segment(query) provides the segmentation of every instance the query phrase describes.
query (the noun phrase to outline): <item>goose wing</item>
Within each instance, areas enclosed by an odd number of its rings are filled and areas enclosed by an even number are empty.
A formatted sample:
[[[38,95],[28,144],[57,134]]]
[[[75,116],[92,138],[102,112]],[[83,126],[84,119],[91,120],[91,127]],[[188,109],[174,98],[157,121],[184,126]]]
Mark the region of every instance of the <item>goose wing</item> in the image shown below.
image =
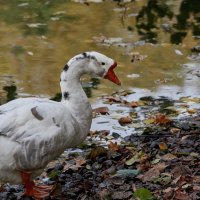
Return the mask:
[[[15,161],[18,168],[23,170],[27,170],[43,168],[48,162],[54,159],[60,155],[65,149],[73,145],[73,143],[79,138],[75,138],[74,135],[78,134],[80,131],[79,125],[68,109],[63,104],[45,99],[29,98],[31,99],[26,99],[19,99],[6,104],[0,107],[0,141],[2,137],[3,138],[16,143],[20,146],[14,154]],[[2,146],[0,151],[9,150],[9,147],[2,148]]]

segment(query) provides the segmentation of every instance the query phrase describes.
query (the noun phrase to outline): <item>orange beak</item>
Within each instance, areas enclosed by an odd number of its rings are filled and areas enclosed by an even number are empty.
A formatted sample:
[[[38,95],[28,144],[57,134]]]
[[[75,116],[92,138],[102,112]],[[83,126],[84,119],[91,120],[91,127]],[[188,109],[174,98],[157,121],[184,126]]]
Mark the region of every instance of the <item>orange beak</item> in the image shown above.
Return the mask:
[[[118,85],[121,85],[121,82],[120,81],[116,75],[113,70],[116,66],[117,68],[117,63],[115,62],[108,70],[108,71],[104,77],[104,78],[109,80]]]

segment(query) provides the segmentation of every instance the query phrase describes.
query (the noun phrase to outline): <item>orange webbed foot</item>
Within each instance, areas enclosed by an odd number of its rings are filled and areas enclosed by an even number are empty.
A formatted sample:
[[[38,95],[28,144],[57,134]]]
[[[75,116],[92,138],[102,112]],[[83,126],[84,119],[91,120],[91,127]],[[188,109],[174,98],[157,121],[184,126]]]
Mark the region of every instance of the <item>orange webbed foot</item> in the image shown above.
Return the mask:
[[[30,178],[30,174],[26,172],[21,172],[22,179],[25,186],[25,191],[23,195],[24,196],[29,196],[35,199],[36,200],[42,200],[50,195],[50,193],[54,190],[55,186],[45,185],[35,185],[35,184]]]

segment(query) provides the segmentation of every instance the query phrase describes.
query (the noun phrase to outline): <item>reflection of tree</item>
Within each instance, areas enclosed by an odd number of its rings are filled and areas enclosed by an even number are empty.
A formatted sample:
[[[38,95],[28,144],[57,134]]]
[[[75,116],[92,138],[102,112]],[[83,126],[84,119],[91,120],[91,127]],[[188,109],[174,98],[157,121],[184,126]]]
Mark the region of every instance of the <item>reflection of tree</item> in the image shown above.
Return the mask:
[[[4,86],[3,89],[7,93],[6,95],[6,99],[2,98],[2,100],[0,97],[0,105],[4,103],[8,102],[17,98],[17,87],[14,85],[10,85],[12,86]],[[90,81],[90,83],[85,86],[83,86],[83,88],[87,96],[87,97],[91,97],[92,95],[92,89],[96,89],[99,84],[100,84],[100,80],[96,78],[91,78]],[[56,101],[61,101],[62,96],[61,93],[57,93],[53,98],[50,99]]]
[[[1,9],[0,10],[0,19],[3,19],[6,23],[13,24],[18,24],[24,32],[24,34],[29,35],[33,34],[38,35],[43,35],[47,33],[48,31],[48,24],[47,24],[51,19],[56,17],[60,20],[72,20],[75,18],[71,16],[68,16],[64,13],[59,13],[55,15],[55,9],[57,5],[58,7],[61,3],[65,3],[68,1],[64,0],[39,0],[41,1],[36,0],[22,1],[17,0],[7,1],[0,0]]]
[[[142,39],[145,39],[150,41],[151,42],[156,42],[154,41],[157,37],[157,34],[156,29],[158,29],[158,26],[157,26],[159,18],[162,18],[166,16],[170,18],[171,19],[173,15],[173,14],[167,6],[165,3],[159,4],[158,0],[149,0],[147,4],[147,6],[144,6],[139,13],[139,14],[136,19],[137,23],[136,26],[138,30],[138,32],[142,37]]]
[[[200,35],[200,1],[198,0],[183,0],[180,7],[180,14],[176,16],[177,22],[178,23],[174,25],[176,29],[176,32],[171,35],[171,42],[176,44],[180,43],[187,33],[187,29],[190,28],[193,30],[193,35]]]
[[[142,7],[136,19],[137,23],[136,26],[138,30],[138,32],[142,37],[142,39],[145,39],[152,42],[157,42],[157,29],[158,31],[160,25],[159,23],[161,18],[168,18],[168,20],[176,19],[174,23],[173,25],[172,23],[171,38],[171,42],[177,44],[178,44],[183,41],[182,40],[187,34],[187,29],[192,29],[193,33],[193,35],[200,35],[200,25],[199,27],[200,19],[200,1],[198,0],[184,0],[181,2],[180,9],[180,14],[176,15],[172,12],[170,7],[168,6],[167,1],[155,0],[149,0],[146,6]]]
[[[16,99],[17,95],[17,89],[15,85],[10,85],[12,86],[4,86],[3,88],[4,92],[5,90],[7,94],[6,97],[5,102],[2,100],[0,102],[2,101],[3,103],[11,101],[12,100]]]

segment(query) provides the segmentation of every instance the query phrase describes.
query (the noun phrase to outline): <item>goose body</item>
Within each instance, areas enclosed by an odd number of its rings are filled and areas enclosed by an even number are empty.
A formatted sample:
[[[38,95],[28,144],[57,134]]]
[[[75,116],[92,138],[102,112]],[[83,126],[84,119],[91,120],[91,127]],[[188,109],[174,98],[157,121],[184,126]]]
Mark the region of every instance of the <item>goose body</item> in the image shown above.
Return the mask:
[[[120,85],[120,82],[112,70],[117,66],[113,59],[109,58],[102,54],[95,52],[87,52],[73,57],[64,67],[61,76],[60,87],[61,85],[62,98],[61,102],[57,102],[46,99],[36,98],[21,98],[0,106],[0,182],[19,183],[24,183],[27,191],[24,193],[35,198],[39,196],[44,197],[46,193],[35,194],[33,190],[35,186],[32,180],[41,173],[45,166],[51,161],[57,158],[65,149],[76,146],[82,142],[86,137],[91,125],[92,119],[92,110],[85,93],[82,88],[80,81],[80,77],[84,74],[94,74],[98,76],[106,78],[119,85]]]

